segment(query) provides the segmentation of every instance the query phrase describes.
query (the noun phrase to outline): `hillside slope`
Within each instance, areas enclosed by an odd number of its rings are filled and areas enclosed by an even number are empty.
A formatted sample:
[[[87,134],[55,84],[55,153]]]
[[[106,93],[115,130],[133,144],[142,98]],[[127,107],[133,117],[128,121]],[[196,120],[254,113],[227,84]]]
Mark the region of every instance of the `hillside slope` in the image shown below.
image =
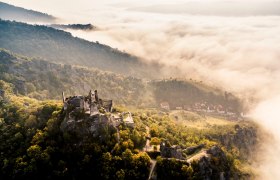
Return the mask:
[[[61,129],[62,122],[66,115],[62,104],[55,101],[39,101],[23,96],[17,96],[13,94],[11,84],[0,80],[0,88],[6,92],[4,98],[0,97],[0,169],[0,179],[142,179],[147,179],[153,152],[157,154],[155,173],[159,179],[218,179],[222,177],[226,179],[253,179],[250,159],[254,154],[260,140],[259,128],[251,121],[237,121],[231,122],[221,119],[219,121],[206,118],[200,116],[197,122],[205,122],[205,126],[200,126],[195,122],[189,122],[189,119],[173,120],[168,114],[155,110],[136,109],[131,112],[135,123],[135,128],[130,128],[122,124],[117,132],[106,126],[98,131],[101,136],[83,135]],[[184,160],[172,158],[166,158],[164,154],[159,152],[157,146],[162,142],[167,142],[171,148],[175,146],[179,148]],[[142,150],[145,143],[145,138],[149,133],[151,137],[152,152]],[[192,157],[196,157],[197,161],[188,162]],[[205,152],[205,156],[197,157],[201,152]],[[186,126],[185,121],[188,125],[195,123],[197,127],[193,126]],[[121,112],[120,108],[116,108],[117,112]],[[115,138],[119,135],[119,141]]]
[[[128,54],[124,53],[105,45],[88,41],[74,37],[70,33],[45,26],[35,26],[22,23],[0,20],[0,47],[29,57],[39,57],[51,61],[65,64],[78,65],[97,68],[127,75],[142,77],[153,77],[153,74],[156,74],[155,67],[158,69],[158,65],[149,64],[149,66],[143,63],[137,58]]]
[[[39,99],[60,99],[62,90],[67,94],[83,94],[91,89],[99,89],[102,96],[106,98],[112,98],[117,103],[136,106],[147,107],[159,107],[159,104],[165,101],[169,103],[172,110],[178,106],[192,105],[196,103],[206,103],[216,105],[222,105],[231,104],[233,112],[241,112],[242,108],[241,102],[234,96],[229,93],[227,102],[225,99],[224,93],[222,90],[209,87],[202,83],[198,83],[174,79],[146,82],[141,79],[100,70],[99,69],[53,63],[44,60],[33,58],[29,58],[14,54],[4,49],[0,49],[0,79],[13,84],[16,91],[20,94]]]
[[[19,7],[11,5],[6,3],[0,2],[0,18],[3,19],[8,20],[12,20],[24,22],[46,22],[50,23],[55,21],[56,18],[52,16],[45,13],[42,13],[37,11],[29,10]]]
[[[175,109],[176,107],[189,108],[194,108],[195,104],[198,104],[198,106],[212,107],[217,106],[222,106],[233,112],[242,112],[243,106],[242,108],[242,103],[237,97],[230,93],[226,92],[221,89],[211,87],[206,85],[202,82],[198,82],[193,80],[167,79],[169,80],[164,80],[152,81],[149,83],[153,90],[155,99],[158,105],[162,102],[168,102],[171,109]],[[204,107],[199,107],[202,108]]]
[[[52,63],[38,59],[32,59],[16,55],[0,48],[0,79],[1,79],[13,84],[15,88],[15,92],[24,95],[38,99],[61,99],[61,92],[64,91],[66,95],[69,94],[82,94],[89,91],[91,89],[99,89],[100,95],[106,98],[112,98],[116,103],[137,105],[139,98],[138,94],[145,88],[142,80],[130,77],[126,77],[121,75],[103,71],[97,69]]]

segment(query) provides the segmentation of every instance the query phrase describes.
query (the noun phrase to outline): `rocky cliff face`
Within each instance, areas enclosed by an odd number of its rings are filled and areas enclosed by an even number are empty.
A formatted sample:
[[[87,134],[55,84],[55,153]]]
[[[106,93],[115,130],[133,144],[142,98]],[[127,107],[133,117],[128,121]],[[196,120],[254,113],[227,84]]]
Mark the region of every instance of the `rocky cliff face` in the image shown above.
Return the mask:
[[[196,173],[196,177],[200,179],[225,179],[229,179],[230,175],[230,165],[225,153],[219,146],[213,146],[207,150],[203,151],[199,154],[201,154],[198,159],[194,159],[191,163],[191,165]]]
[[[206,138],[214,142],[216,142],[215,145],[204,145],[202,144],[185,149],[183,153],[188,154],[187,159],[178,159],[162,157],[157,162],[158,164],[156,170],[158,179],[171,179],[176,177],[178,179],[186,179],[186,177],[191,177],[195,179],[218,179],[222,180],[229,179],[248,179],[253,178],[254,172],[251,165],[253,162],[253,157],[258,147],[261,136],[261,130],[257,125],[250,121],[242,121],[233,123],[229,122],[227,126],[220,127],[220,126],[214,127],[206,133]],[[182,175],[177,175],[181,173]]]
[[[76,138],[72,139],[73,141],[80,144],[81,143],[85,140],[89,138],[92,139],[92,138],[97,139],[101,142],[105,142],[109,139],[111,139],[112,134],[116,133],[118,131],[117,130],[113,123],[111,123],[110,118],[105,115],[101,114],[93,117],[85,117],[77,120],[75,119],[71,119],[65,118],[61,124],[60,128],[62,132],[71,135],[71,137],[75,137]]]
[[[238,148],[240,158],[245,159],[251,159],[252,157],[253,152],[254,152],[259,141],[258,136],[258,131],[256,127],[250,126],[243,126],[235,125],[235,131],[227,133],[217,136],[213,136],[213,138],[221,142],[222,145],[228,149],[232,149],[234,146],[237,150]]]
[[[194,155],[190,158],[186,160],[171,158],[164,158],[162,157],[157,159],[156,171],[157,179],[201,179],[205,180],[218,179],[222,180],[229,179],[234,177],[231,170],[231,165],[232,165],[230,160],[220,146],[215,145],[207,149],[203,149],[199,152]]]

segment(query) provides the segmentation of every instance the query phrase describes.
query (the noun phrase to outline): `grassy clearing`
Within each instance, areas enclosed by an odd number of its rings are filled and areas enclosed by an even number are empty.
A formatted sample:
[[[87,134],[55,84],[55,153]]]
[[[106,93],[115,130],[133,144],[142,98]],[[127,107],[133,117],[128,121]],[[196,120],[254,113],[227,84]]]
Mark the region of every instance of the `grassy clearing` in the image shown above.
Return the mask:
[[[190,128],[204,129],[213,127],[214,126],[220,126],[235,125],[236,123],[236,121],[231,121],[221,118],[214,117],[208,116],[200,115],[194,112],[187,111],[181,110],[175,110],[170,113],[170,118],[176,122],[178,124],[189,127]]]

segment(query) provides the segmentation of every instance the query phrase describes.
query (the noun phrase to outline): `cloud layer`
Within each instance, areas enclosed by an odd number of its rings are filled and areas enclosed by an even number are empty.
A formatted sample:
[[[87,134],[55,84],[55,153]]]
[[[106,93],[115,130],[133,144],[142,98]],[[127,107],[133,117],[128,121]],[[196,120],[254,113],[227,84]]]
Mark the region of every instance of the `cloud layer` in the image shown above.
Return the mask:
[[[265,98],[269,96],[273,96],[278,93],[280,88],[276,80],[280,80],[280,33],[280,25],[279,23],[280,17],[248,17],[244,18],[236,17],[217,17],[195,16],[163,16],[152,14],[142,14],[136,13],[126,17],[120,17],[113,19],[116,21],[103,25],[98,31],[85,34],[79,31],[71,32],[75,35],[92,40],[97,40],[103,43],[108,44],[141,57],[149,61],[156,61],[165,65],[178,67],[181,71],[177,75],[193,78],[193,77],[224,86],[242,94],[250,93],[254,90],[254,96]]]
[[[280,179],[279,166],[280,168],[280,139],[280,133],[277,132],[280,128],[280,116],[279,112],[280,102],[280,56],[280,16],[249,16],[245,17],[201,16],[195,16],[183,14],[163,14],[128,11],[120,12],[108,12],[108,14],[104,12],[102,18],[107,19],[100,23],[100,30],[86,34],[76,31],[72,33],[81,37],[102,42],[126,51],[141,57],[147,61],[155,61],[163,64],[169,67],[177,67],[179,70],[176,75],[172,74],[174,76],[198,79],[210,84],[215,84],[230,90],[238,94],[245,99],[249,100],[254,99],[257,104],[255,109],[252,110],[251,115],[270,132],[272,133],[275,139],[264,143],[263,151],[258,154],[261,160],[259,166],[259,179]],[[163,73],[163,75],[170,76],[170,74]]]

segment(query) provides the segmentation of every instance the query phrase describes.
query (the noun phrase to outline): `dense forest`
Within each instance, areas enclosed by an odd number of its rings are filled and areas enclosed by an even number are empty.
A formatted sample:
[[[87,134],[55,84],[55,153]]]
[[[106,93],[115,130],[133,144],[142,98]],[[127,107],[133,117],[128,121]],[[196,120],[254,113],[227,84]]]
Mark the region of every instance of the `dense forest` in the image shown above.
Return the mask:
[[[68,25],[64,24],[52,24],[49,26],[59,29],[70,29],[79,30],[83,30],[87,31],[94,30],[97,28],[91,24],[66,24]]]
[[[177,107],[191,106],[196,103],[202,103],[229,106],[229,110],[230,109],[235,112],[242,112],[243,108],[242,103],[237,97],[232,94],[222,90],[218,88],[214,88],[205,84],[201,81],[189,80],[169,79],[167,80],[151,81],[150,84],[153,89],[154,95],[157,103],[164,102],[169,102],[171,108],[174,109]]]
[[[1,57],[0,66],[0,78],[15,85],[16,91],[20,94],[42,100],[43,99],[61,99],[61,94],[63,90],[66,95],[81,94],[90,90],[91,89],[98,89],[101,96],[112,99],[119,104],[127,104],[136,105],[145,99],[140,99],[139,95],[145,88],[142,80],[131,77],[126,77],[121,75],[92,68],[79,67],[75,66],[50,63],[46,61],[42,60],[26,58],[24,57],[15,55],[5,50],[0,50],[0,59]]]
[[[25,56],[31,57],[42,58],[46,60],[66,64],[75,65],[79,65],[98,68],[102,70],[106,70],[121,74],[142,77],[148,77],[150,78],[158,74],[153,70],[161,68],[156,64],[146,64],[136,57],[133,56],[97,42],[90,42],[73,36],[69,33],[64,31],[55,29],[51,27],[35,25],[35,26],[23,23],[0,20],[0,47]]]
[[[186,119],[181,121],[174,119],[166,113],[155,110],[139,109],[131,110],[136,125],[133,129],[124,124],[119,127],[120,142],[116,140],[116,132],[105,127],[101,130],[103,135],[102,139],[90,136],[79,136],[63,131],[60,127],[65,115],[62,109],[62,104],[56,101],[40,101],[23,96],[15,96],[13,85],[0,80],[0,89],[6,92],[1,96],[0,107],[0,135],[1,142],[0,149],[1,153],[0,158],[0,179],[51,179],[55,178],[66,179],[146,179],[149,175],[151,158],[156,158],[156,168],[155,173],[159,179],[202,179],[208,177],[216,180],[223,171],[226,177],[242,178],[252,176],[252,170],[248,164],[253,153],[254,146],[258,144],[258,127],[250,121],[230,122],[224,120],[206,119],[198,114],[196,121]],[[185,148],[203,144],[205,149],[218,148],[212,158],[209,165],[202,166],[198,164],[203,163],[203,159],[190,163],[173,159],[169,160],[161,157],[156,157],[143,151],[147,134],[151,134],[151,144],[158,145],[162,142],[167,142],[171,145],[178,145]],[[115,111],[123,112],[124,108],[115,107]],[[187,151],[183,156],[192,157]],[[146,131],[149,126],[149,132]]]
[[[81,94],[92,89],[98,89],[101,95],[108,99],[113,99],[114,103],[139,107],[158,107],[160,103],[165,101],[169,102],[172,109],[178,106],[190,105],[199,102],[207,102],[210,104],[220,104],[225,105],[226,103],[230,104],[235,112],[242,112],[242,104],[236,97],[231,94],[228,95],[228,101],[225,100],[224,92],[219,89],[208,86],[200,82],[172,79],[156,81],[145,81],[140,79],[100,70],[93,68],[87,68],[79,66],[75,66],[51,63],[44,60],[28,58],[14,54],[4,49],[0,49],[0,56],[1,60],[0,65],[0,78],[5,81],[14,84],[17,93],[41,100],[46,99],[61,99],[61,92],[63,91],[67,94]]]
[[[147,154],[133,149],[141,139],[139,132],[125,127],[121,128],[120,133],[121,141],[117,147],[114,134],[110,134],[105,127],[104,132],[109,134],[105,142],[89,137],[84,137],[79,140],[80,144],[77,144],[77,137],[70,136],[72,134],[63,133],[60,129],[60,125],[63,119],[62,107],[60,103],[49,101],[40,102],[30,98],[14,96],[10,85],[0,80],[0,87],[5,90],[5,101],[1,100],[0,107],[0,120],[1,142],[0,149],[1,153],[0,158],[0,165],[1,169],[0,174],[0,179],[51,179],[55,178],[70,179],[88,179],[92,178],[103,179],[146,179],[148,174],[150,159]],[[113,154],[110,153],[113,148],[116,149]]]

